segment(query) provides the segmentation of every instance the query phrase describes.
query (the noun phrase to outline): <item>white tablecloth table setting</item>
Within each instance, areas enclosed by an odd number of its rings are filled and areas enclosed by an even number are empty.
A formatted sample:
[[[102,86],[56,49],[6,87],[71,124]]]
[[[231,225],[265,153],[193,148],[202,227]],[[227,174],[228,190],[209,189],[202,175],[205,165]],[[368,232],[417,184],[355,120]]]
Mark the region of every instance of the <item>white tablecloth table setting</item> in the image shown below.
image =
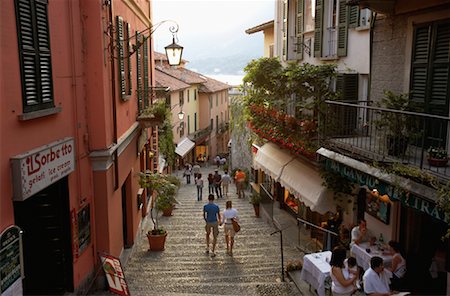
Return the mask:
[[[384,263],[384,266],[387,267],[391,265],[392,261],[392,255],[383,255],[381,249],[380,251],[376,245],[369,246],[371,245],[368,243],[362,243],[358,245],[354,244],[351,249],[351,254],[356,258],[357,264],[363,268],[365,270],[366,270],[371,267],[370,266],[370,261],[372,257],[377,256],[382,258]],[[367,252],[367,249],[370,249],[370,253]]]
[[[303,261],[303,265],[301,273],[301,279],[305,281],[317,290],[318,296],[325,296],[325,281],[330,274],[331,267],[329,263],[330,262],[332,251],[325,251],[323,252],[309,254],[304,256]]]

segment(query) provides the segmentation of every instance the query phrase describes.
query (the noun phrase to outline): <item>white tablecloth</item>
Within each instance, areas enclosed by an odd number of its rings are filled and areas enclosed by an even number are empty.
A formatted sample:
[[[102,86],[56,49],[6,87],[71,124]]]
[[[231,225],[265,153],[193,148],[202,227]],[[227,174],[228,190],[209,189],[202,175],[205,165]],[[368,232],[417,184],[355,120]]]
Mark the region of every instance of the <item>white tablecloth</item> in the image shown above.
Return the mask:
[[[356,259],[357,260],[357,264],[363,268],[365,270],[367,270],[370,266],[370,261],[372,257],[377,256],[382,258],[384,262],[384,266],[387,267],[391,266],[392,260],[392,256],[390,255],[382,255],[382,251],[378,250],[377,246],[372,246],[371,247],[369,243],[362,243],[358,245],[354,244],[351,249],[351,252]],[[370,249],[370,253],[367,252],[366,249]]]
[[[331,257],[331,251],[324,251],[326,252],[315,253],[309,254],[304,256],[303,261],[303,265],[301,275],[301,279],[308,283],[317,290],[317,294],[320,296],[325,296],[325,281],[328,276],[329,278],[331,267],[329,264]]]

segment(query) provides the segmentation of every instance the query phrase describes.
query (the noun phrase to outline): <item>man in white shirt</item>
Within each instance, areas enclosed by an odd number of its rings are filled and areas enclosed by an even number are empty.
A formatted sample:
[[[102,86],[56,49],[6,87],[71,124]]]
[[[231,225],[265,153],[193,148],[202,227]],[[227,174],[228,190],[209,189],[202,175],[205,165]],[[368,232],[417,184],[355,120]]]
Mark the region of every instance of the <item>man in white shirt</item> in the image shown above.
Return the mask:
[[[222,176],[222,181],[223,193],[227,198],[228,196],[229,188],[229,184],[230,184],[232,180],[229,174],[228,175],[228,171],[225,171],[223,175]]]
[[[364,291],[366,295],[375,296],[388,296],[394,294],[390,289],[389,285],[392,274],[389,270],[384,270],[383,258],[377,256],[371,257],[371,267],[365,271],[364,276],[363,274]]]
[[[367,242],[371,242],[371,239],[374,237],[371,231],[367,228],[367,224],[366,220],[362,219],[361,219],[358,226],[354,227],[351,232],[351,239],[350,248],[355,244],[359,245],[361,243]]]

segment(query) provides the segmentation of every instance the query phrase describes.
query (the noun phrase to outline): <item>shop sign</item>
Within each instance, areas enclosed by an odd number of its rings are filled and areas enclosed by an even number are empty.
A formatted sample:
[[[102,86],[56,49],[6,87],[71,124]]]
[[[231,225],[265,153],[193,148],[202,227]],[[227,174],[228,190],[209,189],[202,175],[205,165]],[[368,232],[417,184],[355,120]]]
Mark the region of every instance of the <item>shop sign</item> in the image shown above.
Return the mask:
[[[435,203],[432,203],[418,197],[412,194],[407,194],[409,195],[404,196],[401,200],[402,203],[410,207],[425,213],[437,219],[445,222],[448,223],[450,222],[450,216],[443,211],[439,209]]]
[[[23,262],[23,255],[21,237],[21,231],[19,227],[15,226],[11,226],[1,233],[0,238],[0,294],[3,295],[22,295]]]
[[[442,211],[438,209],[435,203],[426,201],[424,199],[412,194],[406,194],[401,190],[390,184],[385,183],[374,177],[330,159],[326,159],[325,166],[327,170],[335,172],[355,183],[361,185],[365,185],[372,189],[376,188],[381,195],[387,194],[391,200],[396,200],[407,206],[414,208],[444,222],[450,221],[450,217]]]
[[[22,201],[33,195],[71,173],[75,168],[75,150],[73,138],[66,138],[38,148],[23,154],[15,156],[11,159],[13,176],[13,199],[17,201]]]
[[[102,264],[103,270],[104,270],[109,287],[110,291],[116,294],[125,296],[130,295],[121,264],[120,259],[108,254],[102,254],[100,256]]]

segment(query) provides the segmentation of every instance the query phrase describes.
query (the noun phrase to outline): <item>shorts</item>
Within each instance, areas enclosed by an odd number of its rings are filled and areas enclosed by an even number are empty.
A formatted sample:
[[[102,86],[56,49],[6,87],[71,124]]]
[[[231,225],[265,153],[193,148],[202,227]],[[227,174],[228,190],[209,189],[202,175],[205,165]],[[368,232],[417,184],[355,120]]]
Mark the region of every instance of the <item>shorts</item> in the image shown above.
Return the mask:
[[[213,231],[213,236],[215,239],[218,235],[219,231],[218,224],[218,222],[215,222],[211,223],[207,223],[205,227],[206,233],[209,235],[211,232],[211,228]]]
[[[228,236],[233,237],[235,236],[235,232],[233,228],[233,225],[231,224],[226,224],[225,223],[224,228],[225,235],[230,235]]]

